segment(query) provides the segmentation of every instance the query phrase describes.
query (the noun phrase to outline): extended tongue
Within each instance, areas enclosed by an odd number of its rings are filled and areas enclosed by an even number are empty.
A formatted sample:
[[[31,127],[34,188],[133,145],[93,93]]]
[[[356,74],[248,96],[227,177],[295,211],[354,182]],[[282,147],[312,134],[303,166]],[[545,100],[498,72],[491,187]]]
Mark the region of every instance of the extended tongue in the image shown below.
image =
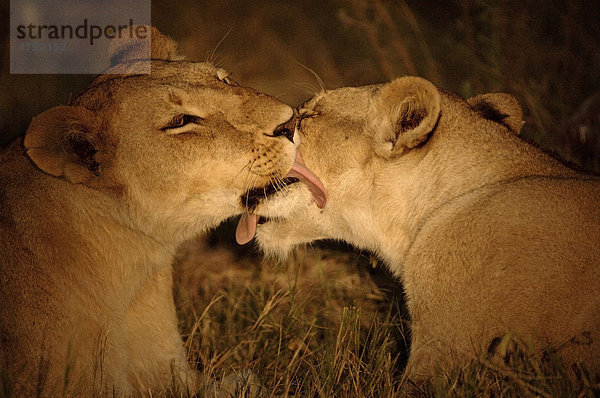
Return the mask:
[[[314,173],[305,166],[299,151],[297,153],[296,158],[291,170],[288,175],[290,177],[294,177],[298,178],[308,186],[317,205],[321,209],[325,207],[327,199],[326,189],[319,179],[314,174]]]
[[[311,192],[314,200],[319,208],[324,208],[327,202],[327,196],[325,187],[315,175],[305,165],[299,152],[297,152],[295,161],[287,177],[295,177],[302,181],[307,185]],[[236,240],[238,244],[243,245],[251,241],[255,235],[258,221],[258,217],[254,214],[246,213],[241,216],[236,229]]]
[[[257,215],[247,213],[242,215],[238,223],[235,234],[237,243],[241,245],[246,244],[251,241],[254,236],[256,232],[257,224]]]

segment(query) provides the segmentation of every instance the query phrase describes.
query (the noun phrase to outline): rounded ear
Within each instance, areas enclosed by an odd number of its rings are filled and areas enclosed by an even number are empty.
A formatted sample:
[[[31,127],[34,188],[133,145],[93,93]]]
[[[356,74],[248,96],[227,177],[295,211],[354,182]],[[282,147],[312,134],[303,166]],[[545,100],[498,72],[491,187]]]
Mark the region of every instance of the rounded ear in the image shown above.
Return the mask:
[[[522,120],[523,116],[522,110],[516,98],[509,94],[503,93],[490,93],[480,95],[467,99],[467,103],[476,111],[487,119],[500,123],[516,134],[519,134],[521,129],[525,122]]]
[[[135,25],[121,30],[115,39],[111,40],[109,47],[109,52],[111,67],[121,64],[136,61],[147,61],[151,59],[166,60],[180,60],[185,58],[177,54],[177,45],[175,41],[159,32],[156,28],[145,25]]]
[[[85,108],[77,106],[57,106],[46,111],[34,118],[29,127],[25,136],[24,143],[27,155],[39,169],[52,176],[64,178],[73,183],[86,183],[100,175],[99,171],[100,167],[96,154],[100,150],[98,139],[99,123],[95,114],[91,111]]]
[[[374,149],[377,154],[387,159],[392,159],[417,146],[426,140],[435,127],[439,118],[441,97],[437,87],[427,80],[417,77],[402,77],[389,83],[382,88],[380,93],[370,105],[369,112],[370,126],[374,131]]]

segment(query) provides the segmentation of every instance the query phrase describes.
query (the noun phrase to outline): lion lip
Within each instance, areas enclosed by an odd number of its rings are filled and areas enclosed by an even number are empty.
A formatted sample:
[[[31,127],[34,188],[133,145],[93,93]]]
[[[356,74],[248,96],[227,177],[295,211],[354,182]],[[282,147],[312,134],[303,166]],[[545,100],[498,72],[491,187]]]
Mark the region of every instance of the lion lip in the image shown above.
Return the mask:
[[[243,197],[243,204],[248,210],[248,212],[242,215],[238,222],[235,234],[237,243],[242,245],[251,241],[256,232],[257,225],[266,222],[266,219],[262,218],[259,219],[257,215],[251,213],[262,200],[274,194],[286,186],[299,182],[301,180],[296,177],[286,177],[277,184],[272,183],[264,187],[254,188],[246,192],[246,193]]]
[[[283,181],[285,186],[301,181],[306,184],[311,192],[313,199],[319,208],[324,208],[327,202],[327,193],[325,187],[312,171],[305,166],[302,157],[297,151],[295,161],[290,171]],[[268,219],[259,219],[257,215],[249,212],[242,215],[239,220],[236,230],[236,241],[241,245],[246,244],[252,240],[256,233],[257,224],[266,222]],[[255,188],[247,192],[245,196],[245,205],[248,210],[252,211],[259,203],[264,198],[278,191],[281,188],[272,184],[263,188]]]
[[[262,187],[253,188],[249,190],[244,194],[243,199],[243,204],[249,211],[253,211],[258,205],[261,201],[276,193],[285,187],[292,184],[299,182],[301,178],[290,176],[284,178],[276,183],[271,183],[266,186]]]

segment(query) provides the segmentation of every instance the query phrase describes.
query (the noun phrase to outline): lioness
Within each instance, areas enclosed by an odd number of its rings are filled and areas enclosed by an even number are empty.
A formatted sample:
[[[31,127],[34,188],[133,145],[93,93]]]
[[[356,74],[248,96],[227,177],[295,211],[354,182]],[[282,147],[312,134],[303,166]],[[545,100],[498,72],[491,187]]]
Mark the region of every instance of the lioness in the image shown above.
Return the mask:
[[[293,110],[273,98],[230,81],[227,72],[207,63],[187,62],[177,55],[174,41],[152,31],[152,74],[120,74],[133,71],[147,57],[139,43],[121,41],[113,45],[115,66],[97,79],[69,106],[57,106],[35,117],[23,139],[18,139],[0,152],[0,367],[2,390],[20,396],[94,395],[162,392],[172,383],[182,388],[194,389],[194,374],[188,364],[178,329],[171,288],[172,282],[171,262],[178,244],[244,210],[238,199],[247,189],[263,187],[286,176],[295,161],[296,145],[292,142]]]
[[[404,77],[383,85],[340,89],[319,93],[299,109],[298,134],[302,140],[300,148],[307,164],[328,188],[327,206],[322,210],[313,205],[306,185],[292,184],[253,204],[252,212],[258,217],[257,241],[267,254],[284,255],[297,245],[320,239],[337,239],[371,251],[381,257],[404,284],[412,323],[412,345],[406,374],[415,381],[485,355],[493,340],[510,332],[535,341],[538,349],[557,348],[570,365],[579,362],[594,372],[600,371],[600,179],[571,169],[516,136],[521,127],[521,110],[514,98],[506,94],[488,94],[465,100],[418,77]]]

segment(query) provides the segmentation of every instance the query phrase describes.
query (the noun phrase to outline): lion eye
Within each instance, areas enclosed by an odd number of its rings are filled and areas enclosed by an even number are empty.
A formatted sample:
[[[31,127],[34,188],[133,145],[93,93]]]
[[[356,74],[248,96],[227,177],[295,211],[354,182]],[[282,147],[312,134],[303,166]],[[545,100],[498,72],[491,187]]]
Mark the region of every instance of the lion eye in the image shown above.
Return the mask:
[[[186,114],[178,114],[169,121],[167,125],[161,128],[162,131],[166,130],[179,128],[184,126],[190,123],[195,123],[197,124],[204,119],[198,116]]]
[[[231,86],[239,86],[237,85],[239,84],[229,77],[229,75],[226,75],[222,76],[217,76],[219,80]]]
[[[228,77],[224,77],[222,80],[222,81],[231,86],[238,86],[238,83],[232,79],[231,79]]]
[[[238,83],[236,82],[230,78],[231,74],[231,73],[223,69],[218,69],[217,72],[217,79],[229,85],[234,86],[238,86]]]
[[[320,115],[320,112],[316,111],[313,110],[313,111],[305,109],[300,109],[297,123],[297,127],[301,129],[301,123],[306,119],[310,119],[316,117]]]
[[[299,116],[302,119],[306,119],[313,118],[320,115],[320,112],[318,111],[305,108],[302,108],[298,110]]]

